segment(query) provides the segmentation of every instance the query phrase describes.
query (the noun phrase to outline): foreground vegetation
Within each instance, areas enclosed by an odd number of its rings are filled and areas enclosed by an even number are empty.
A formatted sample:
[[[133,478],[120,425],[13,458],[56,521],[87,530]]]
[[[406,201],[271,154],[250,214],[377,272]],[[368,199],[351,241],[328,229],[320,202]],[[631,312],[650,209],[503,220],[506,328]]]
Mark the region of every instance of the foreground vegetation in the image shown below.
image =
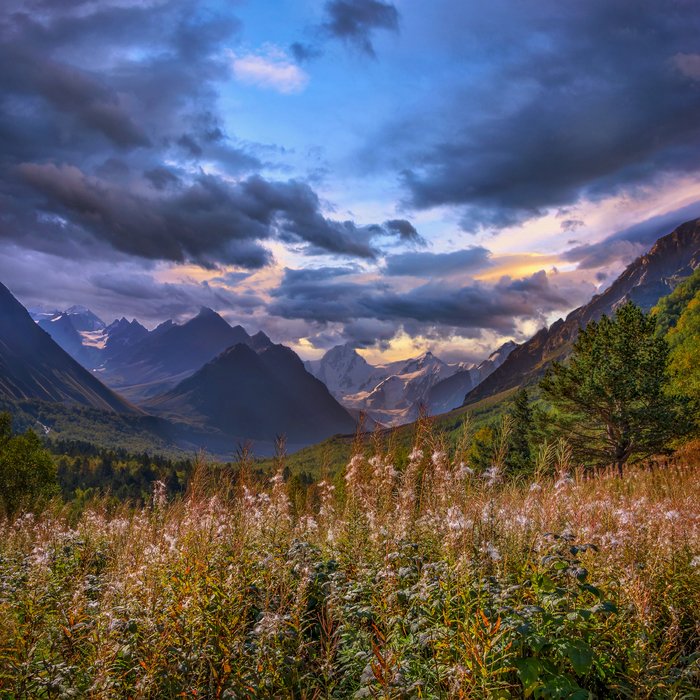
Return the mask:
[[[283,478],[284,458],[278,455],[278,473],[267,485],[257,483],[245,458],[235,468],[199,463],[186,497],[169,502],[159,482],[148,506],[140,509],[96,499],[76,521],[58,503],[38,517],[26,515],[0,523],[0,692],[3,698],[485,698],[700,698],[700,475],[695,468],[700,456],[688,448],[675,464],[630,468],[624,479],[604,472],[586,474],[573,469],[565,443],[539,452],[533,477],[503,481],[503,458],[477,474],[465,463],[471,437],[466,433],[453,452],[424,420],[405,466],[397,470],[391,446],[377,440],[359,441],[337,489],[327,479],[305,490]]]

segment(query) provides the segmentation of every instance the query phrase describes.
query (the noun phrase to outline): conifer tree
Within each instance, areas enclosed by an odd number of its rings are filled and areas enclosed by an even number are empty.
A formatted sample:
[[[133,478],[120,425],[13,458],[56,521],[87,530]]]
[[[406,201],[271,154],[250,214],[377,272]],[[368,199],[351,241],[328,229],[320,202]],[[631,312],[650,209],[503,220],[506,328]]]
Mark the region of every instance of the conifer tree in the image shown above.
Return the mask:
[[[616,310],[614,319],[603,315],[599,322],[591,321],[585,329],[580,329],[569,366],[555,362],[540,384],[544,397],[556,408],[552,417],[569,441],[577,458],[587,463],[600,465],[613,464],[621,475],[624,465],[632,456],[643,457],[663,450],[669,439],[689,429],[689,401],[671,393],[670,378],[668,374],[669,348],[666,339],[655,336],[656,319],[630,302]]]
[[[522,388],[517,392],[510,414],[511,420],[510,449],[507,461],[508,466],[517,470],[528,469],[531,465],[532,460],[530,444],[530,440],[533,427],[533,412],[529,402],[529,395],[526,389]]]

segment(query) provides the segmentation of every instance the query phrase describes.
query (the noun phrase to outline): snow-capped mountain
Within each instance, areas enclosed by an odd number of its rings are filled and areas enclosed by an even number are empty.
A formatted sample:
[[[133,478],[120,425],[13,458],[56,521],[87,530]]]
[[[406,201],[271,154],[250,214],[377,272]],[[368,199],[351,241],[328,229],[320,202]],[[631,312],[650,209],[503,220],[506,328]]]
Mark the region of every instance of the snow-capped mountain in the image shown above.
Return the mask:
[[[508,341],[492,353],[488,358],[478,365],[467,366],[432,386],[425,399],[434,414],[444,413],[460,406],[466,393],[470,391],[482,382],[502,364],[517,344],[512,341]]]
[[[412,421],[417,415],[419,403],[423,402],[428,404],[434,413],[444,412],[460,404],[464,387],[473,388],[500,364],[515,344],[508,342],[478,366],[466,362],[447,364],[429,351],[418,357],[376,366],[371,365],[354,349],[348,344],[332,348],[321,359],[305,362],[306,369],[317,378],[324,382],[336,399],[353,411],[367,411],[374,420],[388,424],[399,424]],[[454,386],[446,385],[431,398],[434,389],[455,378]],[[459,397],[453,405],[453,394]]]
[[[346,395],[354,394],[371,386],[373,388],[382,378],[378,378],[375,382],[372,378],[376,368],[371,365],[353,348],[348,344],[337,346],[328,351],[321,359],[304,362],[307,371],[322,381],[337,400],[341,400]]]
[[[107,359],[149,334],[148,330],[135,320],[130,323],[124,318],[115,321],[108,326],[85,306],[75,305],[64,311],[53,309],[45,309],[39,306],[29,307],[27,310],[34,321],[53,338],[56,343],[82,365],[90,370],[101,366]]]

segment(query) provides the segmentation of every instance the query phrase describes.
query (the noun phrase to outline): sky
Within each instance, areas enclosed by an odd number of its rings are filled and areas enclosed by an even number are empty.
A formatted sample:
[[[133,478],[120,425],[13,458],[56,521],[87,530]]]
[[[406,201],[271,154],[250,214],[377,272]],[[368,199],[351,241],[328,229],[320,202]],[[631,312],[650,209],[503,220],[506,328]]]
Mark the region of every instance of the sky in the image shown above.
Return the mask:
[[[260,0],[256,2],[168,0],[4,0],[0,5],[0,279],[23,304],[63,309],[81,303],[108,322],[126,315],[152,328],[169,317],[181,323],[207,305],[252,333],[261,330],[310,359],[338,344],[349,343],[375,364],[430,351],[449,361],[481,359],[506,340],[520,342],[605,289],[629,263],[682,222],[700,216],[700,11],[696,0],[493,0],[486,4],[456,0]]]

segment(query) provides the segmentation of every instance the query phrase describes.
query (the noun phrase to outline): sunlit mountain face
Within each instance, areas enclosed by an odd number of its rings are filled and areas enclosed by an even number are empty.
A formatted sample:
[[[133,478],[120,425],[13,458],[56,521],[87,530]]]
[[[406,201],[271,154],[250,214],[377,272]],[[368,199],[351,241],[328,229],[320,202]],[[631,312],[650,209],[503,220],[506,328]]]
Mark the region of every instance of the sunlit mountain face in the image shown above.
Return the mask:
[[[700,98],[699,9],[695,2],[574,2],[499,0],[490,3],[348,0],[231,3],[175,0],[6,0],[0,4],[0,280],[26,306],[52,311],[84,307],[103,322],[136,318],[149,331],[170,318],[182,324],[206,307],[253,335],[261,330],[274,342],[289,345],[306,361],[319,361],[329,348],[348,345],[375,367],[433,352],[444,364],[479,363],[507,341],[521,341],[606,289],[625,267],[681,222],[700,216],[700,133],[696,127]],[[102,328],[85,328],[77,334],[105,335]],[[49,313],[44,323],[65,323]]]

